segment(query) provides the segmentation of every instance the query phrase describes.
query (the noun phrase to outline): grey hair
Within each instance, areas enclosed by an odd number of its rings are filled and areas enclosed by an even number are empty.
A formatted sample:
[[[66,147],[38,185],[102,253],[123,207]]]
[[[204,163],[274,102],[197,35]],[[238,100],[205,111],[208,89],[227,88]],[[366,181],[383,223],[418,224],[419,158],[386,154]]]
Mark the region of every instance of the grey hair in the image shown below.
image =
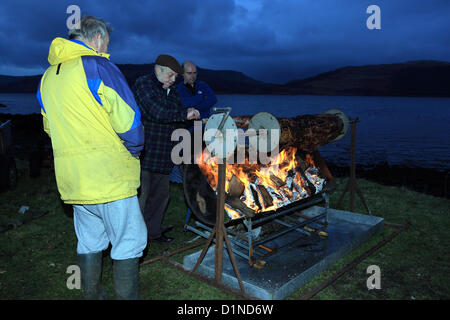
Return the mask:
[[[81,19],[79,25],[81,29],[70,29],[68,35],[69,39],[80,38],[84,40],[90,41],[94,38],[96,34],[101,34],[101,38],[104,39],[107,35],[109,36],[113,30],[109,23],[99,18],[91,16],[86,16]]]

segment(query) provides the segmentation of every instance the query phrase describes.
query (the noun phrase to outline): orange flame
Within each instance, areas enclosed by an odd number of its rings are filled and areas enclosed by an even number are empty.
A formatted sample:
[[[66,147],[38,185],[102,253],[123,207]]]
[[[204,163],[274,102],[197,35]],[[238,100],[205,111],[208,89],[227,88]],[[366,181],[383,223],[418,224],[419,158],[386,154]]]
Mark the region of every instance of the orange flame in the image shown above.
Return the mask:
[[[303,180],[301,174],[297,171],[294,176],[289,177],[290,171],[295,169],[300,166],[296,158],[297,149],[293,147],[283,150],[273,158],[269,165],[250,164],[247,157],[244,164],[226,164],[226,168],[225,191],[229,191],[230,181],[234,175],[244,186],[244,191],[240,198],[245,205],[256,212],[269,211],[274,210],[291,202],[296,201],[309,195],[305,188],[307,185]],[[218,179],[218,162],[217,158],[211,157],[206,148],[204,154],[199,156],[196,160],[196,162],[212,188],[216,190]],[[263,185],[272,197],[272,205],[266,207],[263,197],[257,189],[256,185]],[[225,208],[229,216],[233,219],[240,217],[240,213],[226,204]],[[316,167],[311,156],[307,153],[304,164],[308,167]],[[294,184],[295,188],[286,184],[288,177]],[[285,184],[281,187],[273,180],[281,181]],[[259,201],[260,207],[255,203]]]

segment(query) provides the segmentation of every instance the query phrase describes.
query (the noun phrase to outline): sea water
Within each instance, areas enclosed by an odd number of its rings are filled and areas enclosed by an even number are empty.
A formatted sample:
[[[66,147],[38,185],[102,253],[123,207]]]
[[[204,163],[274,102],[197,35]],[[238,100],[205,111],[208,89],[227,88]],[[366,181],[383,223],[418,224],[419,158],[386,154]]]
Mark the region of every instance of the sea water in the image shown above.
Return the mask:
[[[356,128],[356,156],[358,164],[373,165],[380,163],[417,167],[432,168],[444,171],[450,170],[450,98],[383,97],[353,96],[276,95],[248,95],[229,94],[225,95],[217,95],[218,99],[217,107],[232,107],[231,115],[253,115],[259,112],[268,112],[277,117],[293,117],[299,115],[322,113],[330,109],[338,109],[344,112],[349,118],[359,118]],[[25,114],[40,113],[40,107],[34,94],[0,94],[0,103],[5,104],[7,108],[0,108],[0,113]],[[327,162],[331,161],[340,165],[348,165],[350,154],[350,129],[344,138],[338,141],[318,148]]]

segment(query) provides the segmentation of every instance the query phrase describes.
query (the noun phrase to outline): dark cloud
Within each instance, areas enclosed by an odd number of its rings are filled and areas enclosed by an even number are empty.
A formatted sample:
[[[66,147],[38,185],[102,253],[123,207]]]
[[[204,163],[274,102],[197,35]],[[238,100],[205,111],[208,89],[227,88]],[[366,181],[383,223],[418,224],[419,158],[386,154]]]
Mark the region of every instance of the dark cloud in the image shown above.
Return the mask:
[[[159,53],[173,54],[179,61],[193,60],[203,68],[239,70],[256,79],[279,83],[294,79],[302,78],[348,65],[358,65],[399,62],[421,59],[449,60],[450,52],[450,41],[448,37],[450,2],[446,0],[422,1],[416,0],[372,1],[292,0],[234,0],[99,1],[23,1],[3,0],[0,4],[0,74],[27,74],[43,72],[47,65],[48,46],[53,38],[67,34],[66,19],[70,16],[65,12],[68,6],[76,3],[81,9],[82,13],[101,17],[110,22],[114,28],[110,47],[111,59],[117,63],[151,63]],[[366,26],[366,7],[376,3],[381,9],[381,30],[368,30]]]

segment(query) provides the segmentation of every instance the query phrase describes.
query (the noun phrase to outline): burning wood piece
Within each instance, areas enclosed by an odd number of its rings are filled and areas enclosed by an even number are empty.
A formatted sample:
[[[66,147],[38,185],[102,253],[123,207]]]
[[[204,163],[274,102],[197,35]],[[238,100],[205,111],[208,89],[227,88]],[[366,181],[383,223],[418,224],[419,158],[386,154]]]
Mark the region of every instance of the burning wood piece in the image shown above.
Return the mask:
[[[254,184],[250,184],[249,187],[253,197],[253,199],[256,205],[259,209],[260,210],[264,209],[263,208],[259,199],[259,195]]]
[[[299,184],[294,180],[293,179],[293,184],[295,189],[297,190],[298,197],[301,199],[308,197],[308,194],[306,189],[300,184]],[[299,199],[295,199],[293,200],[297,200]]]
[[[292,202],[288,199],[288,198],[282,191],[281,189],[276,190],[269,186],[265,188],[270,194],[272,197],[272,199],[276,200],[276,203],[277,207],[282,207]]]
[[[324,179],[320,177],[320,173],[318,169],[314,167],[309,167],[305,172],[306,177],[308,181],[310,181],[313,186],[314,184],[315,192],[316,194],[322,190],[325,179]]]
[[[299,178],[302,182],[303,181],[305,188],[308,193],[308,195],[315,194],[317,190],[314,184],[306,177],[304,173],[300,171],[300,172],[296,173],[301,177]]]
[[[272,197],[272,199],[276,199],[280,201],[286,200],[285,199],[282,194],[278,193],[275,189],[269,186],[267,186],[266,189],[270,194]]]
[[[238,178],[234,175],[232,175],[232,177],[229,182],[228,189],[228,193],[230,196],[239,198],[242,194],[243,193],[245,188],[245,184]]]
[[[273,198],[263,185],[257,185],[257,187],[262,197],[264,204],[264,208],[267,208],[272,206],[273,204]]]
[[[272,174],[270,176],[270,180],[279,188],[285,184],[285,182],[277,176]]]
[[[239,199],[239,198],[231,196],[227,193],[226,196],[225,202],[233,208],[241,213],[247,217],[253,217],[255,214],[255,212]]]
[[[292,191],[294,186],[293,183],[293,178],[290,176],[289,175],[286,179],[286,185],[289,190]]]

